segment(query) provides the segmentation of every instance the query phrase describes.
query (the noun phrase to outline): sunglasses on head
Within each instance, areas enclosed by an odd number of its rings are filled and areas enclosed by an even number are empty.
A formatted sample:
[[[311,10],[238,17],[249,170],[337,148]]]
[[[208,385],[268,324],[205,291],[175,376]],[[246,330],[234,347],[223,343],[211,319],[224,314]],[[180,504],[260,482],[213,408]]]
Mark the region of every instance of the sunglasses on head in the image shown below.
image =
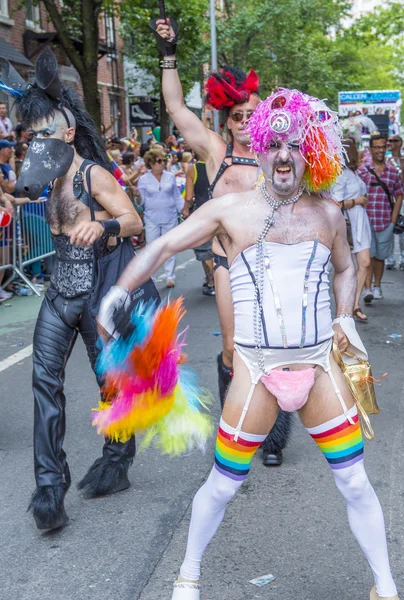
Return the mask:
[[[232,113],[229,115],[231,119],[235,122],[240,122],[244,120],[242,119],[248,120],[252,115],[254,111],[253,110],[249,110],[247,111],[236,111]]]

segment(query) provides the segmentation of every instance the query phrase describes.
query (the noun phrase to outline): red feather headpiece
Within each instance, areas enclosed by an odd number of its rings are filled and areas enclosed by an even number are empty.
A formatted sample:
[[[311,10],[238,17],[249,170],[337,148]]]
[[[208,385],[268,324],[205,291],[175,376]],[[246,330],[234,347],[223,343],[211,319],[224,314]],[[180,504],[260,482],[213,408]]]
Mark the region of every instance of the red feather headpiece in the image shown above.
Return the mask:
[[[251,69],[249,73],[242,82],[238,81],[232,72],[224,68],[218,73],[213,73],[209,78],[206,84],[206,102],[216,109],[221,110],[227,107],[231,107],[237,104],[241,104],[248,102],[252,93],[258,93],[259,83],[259,78],[255,71]]]

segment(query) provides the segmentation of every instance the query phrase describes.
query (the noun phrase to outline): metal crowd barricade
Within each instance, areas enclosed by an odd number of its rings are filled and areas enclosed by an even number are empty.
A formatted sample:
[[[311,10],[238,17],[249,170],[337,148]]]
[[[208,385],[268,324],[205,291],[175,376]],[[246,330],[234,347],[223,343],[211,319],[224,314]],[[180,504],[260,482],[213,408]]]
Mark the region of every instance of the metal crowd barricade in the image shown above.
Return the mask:
[[[40,203],[34,202],[18,206],[11,224],[5,228],[0,228],[0,270],[12,269],[13,273],[6,283],[13,280],[17,275],[39,297],[40,293],[24,272],[26,267],[45,258],[55,254],[49,226],[46,221],[46,199],[42,198]],[[1,245],[4,240],[4,246]]]
[[[14,273],[16,261],[16,248],[13,242],[15,238],[14,232],[15,228],[15,220],[13,219],[7,227],[0,227],[0,271],[5,271],[9,269],[13,269],[13,276],[1,284],[5,286],[14,278]]]

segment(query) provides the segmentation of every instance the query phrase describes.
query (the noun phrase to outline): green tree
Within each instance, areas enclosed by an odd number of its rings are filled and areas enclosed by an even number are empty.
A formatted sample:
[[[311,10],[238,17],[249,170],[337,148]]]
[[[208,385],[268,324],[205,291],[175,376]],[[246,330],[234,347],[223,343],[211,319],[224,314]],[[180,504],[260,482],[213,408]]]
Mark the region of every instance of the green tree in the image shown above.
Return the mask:
[[[82,86],[84,98],[87,109],[97,125],[100,126],[101,120],[101,109],[97,82],[99,43],[99,17],[102,10],[114,10],[114,3],[101,0],[71,0],[61,3],[56,0],[42,0],[58,35],[61,45],[72,64],[79,74]]]
[[[338,91],[349,89],[360,89],[395,88],[404,86],[404,53],[403,48],[404,6],[397,2],[378,8],[371,14],[349,24],[350,3],[345,0],[279,0],[275,3],[269,0],[225,0],[223,13],[218,18],[219,57],[222,64],[227,63],[245,69],[254,68],[260,76],[262,95],[268,94],[277,86],[294,87],[327,100],[334,109],[337,105]]]
[[[121,32],[126,42],[126,55],[132,59],[141,70],[152,76],[154,83],[154,93],[161,98],[160,109],[160,124],[162,128],[162,140],[168,135],[168,117],[161,92],[161,86],[159,62],[161,58],[154,36],[149,26],[149,22],[159,16],[158,4],[157,0],[130,0],[120,4]],[[202,64],[208,60],[208,40],[207,36],[208,26],[207,16],[208,12],[209,0],[168,0],[166,4],[166,14],[176,19],[180,24],[179,40],[177,55],[183,88],[185,96],[190,90],[196,81],[202,81]]]
[[[334,88],[334,76],[328,60],[333,41],[331,33],[339,30],[342,18],[347,14],[349,4],[344,0],[279,0],[275,3],[268,0],[251,0],[247,2],[240,0],[225,3],[225,9],[218,20],[219,55],[222,63],[228,63],[246,69],[253,67],[260,75],[262,93],[267,94],[276,86],[296,87],[306,92],[327,96]]]

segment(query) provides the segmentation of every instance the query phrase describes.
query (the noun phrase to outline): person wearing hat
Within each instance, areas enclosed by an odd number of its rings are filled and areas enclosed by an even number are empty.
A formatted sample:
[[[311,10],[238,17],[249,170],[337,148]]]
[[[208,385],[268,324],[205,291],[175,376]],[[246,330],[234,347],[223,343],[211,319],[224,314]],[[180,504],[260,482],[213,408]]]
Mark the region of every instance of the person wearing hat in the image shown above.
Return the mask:
[[[9,163],[12,159],[16,143],[1,138],[0,143],[0,169],[3,175],[3,181],[1,185],[3,191],[10,194],[14,193],[17,178],[13,166]]]

